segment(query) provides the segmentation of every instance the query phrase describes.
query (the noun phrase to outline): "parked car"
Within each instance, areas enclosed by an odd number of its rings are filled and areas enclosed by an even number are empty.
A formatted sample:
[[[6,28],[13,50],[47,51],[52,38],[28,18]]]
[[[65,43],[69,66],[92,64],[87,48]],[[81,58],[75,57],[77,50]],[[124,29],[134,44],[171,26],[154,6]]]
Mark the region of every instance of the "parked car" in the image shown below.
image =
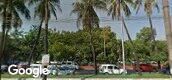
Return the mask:
[[[56,65],[49,65],[48,68],[50,70],[50,74],[55,75],[57,74],[57,71],[58,69]]]
[[[63,62],[62,62],[60,67],[67,67],[76,69],[80,69],[79,68],[78,64],[72,61],[65,61]]]
[[[31,68],[33,69],[36,68],[42,69],[42,65],[40,64],[31,64],[30,67]]]
[[[127,71],[123,69],[121,69],[115,65],[111,64],[103,64],[99,66],[99,71],[100,73],[109,74],[118,74],[127,73]]]
[[[22,68],[26,69],[28,66],[28,62],[21,62],[19,63],[18,64],[18,68]]]
[[[14,60],[9,60],[8,62],[7,60],[7,65],[12,65],[13,64],[17,65],[21,62],[20,61]]]
[[[64,67],[59,67],[58,70],[57,74],[60,75],[67,75],[72,74],[76,71],[75,70],[74,68]]]
[[[1,65],[1,71],[3,72],[7,72],[8,70],[8,66],[6,65]]]
[[[170,74],[170,67],[168,65],[167,67],[163,67],[161,70],[162,73],[166,74]]]
[[[141,72],[157,72],[158,71],[158,67],[153,65],[149,63],[140,63],[139,66]],[[133,69],[137,71],[139,70],[136,70],[136,64],[137,63],[133,64]]]
[[[143,72],[151,72],[155,71],[154,67],[150,64],[140,64],[140,70]]]

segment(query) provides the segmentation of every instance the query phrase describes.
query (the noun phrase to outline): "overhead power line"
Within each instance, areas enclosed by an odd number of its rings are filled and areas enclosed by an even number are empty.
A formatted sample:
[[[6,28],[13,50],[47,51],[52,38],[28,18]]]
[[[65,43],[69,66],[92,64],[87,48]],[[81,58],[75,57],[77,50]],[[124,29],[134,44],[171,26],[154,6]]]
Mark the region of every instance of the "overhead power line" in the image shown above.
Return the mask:
[[[56,19],[58,20],[54,19],[50,19],[50,22],[57,22],[68,23],[75,22],[78,20],[75,18],[65,18],[63,19]],[[145,16],[131,16],[133,17],[125,18],[126,21],[142,21],[146,20],[146,22],[148,18]],[[99,17],[101,22],[109,22],[113,21],[111,17]],[[23,19],[24,23],[26,21],[30,22],[28,21],[34,22],[38,22],[41,20],[37,19],[31,18],[33,19],[29,20]],[[161,16],[154,16],[153,15],[152,20],[160,20],[164,18]],[[0,20],[1,21],[2,21],[2,17]],[[116,19],[115,21],[117,21]]]

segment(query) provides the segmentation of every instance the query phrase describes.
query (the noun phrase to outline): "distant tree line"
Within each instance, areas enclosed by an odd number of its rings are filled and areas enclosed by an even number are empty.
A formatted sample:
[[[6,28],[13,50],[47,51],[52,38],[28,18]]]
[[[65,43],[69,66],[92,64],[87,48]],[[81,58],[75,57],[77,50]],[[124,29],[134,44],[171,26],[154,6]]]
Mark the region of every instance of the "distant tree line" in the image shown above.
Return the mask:
[[[61,61],[70,60],[78,62],[80,64],[92,64],[93,59],[93,55],[91,54],[91,50],[89,46],[90,45],[88,36],[86,36],[90,34],[87,31],[81,30],[75,32],[63,31],[62,32],[54,30],[49,29],[48,33],[48,37],[49,47],[48,51],[51,56],[51,61]],[[95,28],[93,34],[94,38],[93,39],[94,44],[93,45],[95,46],[96,58],[97,62],[101,64],[104,63],[112,63],[117,64],[118,61],[122,61],[122,59],[121,40],[117,38],[117,37],[116,33],[112,32],[109,26],[104,28]],[[5,53],[3,60],[4,63],[7,63],[7,61],[28,61],[28,57],[30,53],[29,53],[32,49],[36,38],[36,34],[38,29],[37,27],[33,27],[29,32],[18,31],[18,30],[15,31],[9,35],[8,36],[7,43],[8,41],[7,47],[9,47],[5,49]],[[143,27],[145,28],[141,29],[139,33],[138,32],[135,40],[133,40],[133,41],[137,49],[136,52],[139,56],[140,61],[159,61],[163,62],[167,61],[167,46],[165,41],[160,40],[156,40],[157,52],[158,53],[152,53],[151,51],[152,47],[151,45],[153,44],[149,38],[151,37],[151,29],[148,27]],[[37,61],[40,61],[44,50],[43,51],[44,38],[40,36],[40,40],[37,46],[33,55],[33,63]],[[132,52],[133,48],[129,40],[125,40],[124,45],[125,43],[125,54],[127,63],[131,62],[133,60],[134,56]]]

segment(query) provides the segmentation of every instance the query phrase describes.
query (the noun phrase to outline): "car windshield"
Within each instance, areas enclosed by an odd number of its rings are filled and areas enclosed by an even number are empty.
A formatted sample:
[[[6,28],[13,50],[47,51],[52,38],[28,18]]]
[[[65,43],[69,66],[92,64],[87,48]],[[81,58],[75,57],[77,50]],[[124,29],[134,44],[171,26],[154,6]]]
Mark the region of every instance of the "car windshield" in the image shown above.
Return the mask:
[[[75,70],[73,68],[65,67],[60,67],[59,70]]]
[[[59,70],[65,70],[65,68],[61,68],[63,67],[59,68]]]
[[[116,66],[114,66],[114,69],[120,69]]]
[[[71,63],[68,63],[66,64],[71,65]]]
[[[62,64],[67,64],[64,62],[62,62]]]

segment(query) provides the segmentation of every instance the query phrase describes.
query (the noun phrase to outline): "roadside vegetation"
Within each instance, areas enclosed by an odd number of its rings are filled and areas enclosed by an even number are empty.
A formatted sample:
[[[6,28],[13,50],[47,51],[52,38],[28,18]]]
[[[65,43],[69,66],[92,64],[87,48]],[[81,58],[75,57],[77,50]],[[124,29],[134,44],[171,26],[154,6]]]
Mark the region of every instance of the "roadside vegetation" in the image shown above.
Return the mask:
[[[52,17],[58,20],[58,16],[57,11],[62,12],[60,0],[0,0],[0,6],[1,28],[2,32],[0,32],[0,54],[1,64],[9,65],[21,62],[28,62],[28,65],[40,61],[43,54],[50,54],[50,61],[73,61],[81,65],[92,65],[94,69],[94,75],[79,75],[63,76],[66,77],[98,77],[102,78],[111,77],[124,77],[124,75],[108,75],[100,76],[103,74],[98,74],[98,64],[114,64],[121,67],[122,61],[126,60],[126,64],[137,64],[135,69],[139,74],[129,74],[125,75],[126,78],[131,77],[139,78],[141,74],[141,77],[146,78],[153,77],[157,78],[162,77],[169,77],[166,75],[155,73],[150,73],[151,75],[144,73],[140,74],[141,71],[139,64],[142,63],[148,64],[147,63],[155,62],[158,64],[157,73],[162,67],[168,67],[170,70],[172,67],[172,53],[170,48],[172,47],[172,36],[168,35],[172,33],[171,28],[170,13],[168,5],[169,5],[169,0],[162,0],[162,4],[163,6],[162,10],[164,14],[164,21],[166,36],[166,40],[156,40],[154,28],[152,20],[152,14],[154,10],[154,7],[160,10],[155,0],[144,0],[146,1],[138,0],[79,0],[72,3],[72,7],[71,14],[75,14],[77,18],[76,21],[77,31],[59,31],[55,29],[51,29],[49,24]],[[125,19],[131,17],[132,12],[138,12],[142,5],[143,4],[144,9],[148,18],[150,25],[146,26],[137,33],[134,39],[131,38],[130,32],[127,28],[131,28],[125,23]],[[125,32],[127,36],[126,40],[120,39],[121,36],[111,30],[111,26],[100,26],[100,20],[97,14],[98,9],[108,13],[108,15],[112,17],[112,20],[117,20],[121,22],[121,26],[113,26],[124,28],[125,31],[121,31],[124,36]],[[18,29],[23,25],[23,18],[30,20],[38,19],[40,24],[31,26],[31,29],[27,32]],[[35,10],[34,13],[34,19],[32,19],[30,14],[29,7],[33,6]],[[6,73],[1,76],[7,77],[11,77]],[[25,75],[22,77],[31,77]],[[43,80],[46,80],[46,75]],[[51,27],[57,27],[55,25]],[[139,27],[143,27],[141,24]],[[13,77],[19,77],[18,75]],[[123,66],[124,69],[124,63]]]
[[[73,32],[64,31],[60,32],[56,31],[50,29],[48,37],[49,37],[49,48],[48,50],[51,57],[51,61],[65,61],[69,60],[77,62],[77,63],[82,65],[86,64],[90,64],[93,60],[93,56],[89,47],[89,37],[86,36],[90,34],[85,31],[79,30],[81,31]],[[94,29],[93,35],[94,37],[93,41],[95,46],[97,46],[95,49],[96,55],[97,63],[101,64],[106,63],[112,64],[116,64],[119,62],[117,61],[122,61],[121,46],[121,40],[116,37],[120,35],[116,35],[116,33],[115,33],[111,31],[110,27],[106,27],[105,29],[109,28],[106,32],[106,37],[104,37],[104,32],[103,28],[98,28]],[[11,61],[13,62],[18,61],[22,61],[26,62],[30,59],[25,57],[29,56],[29,52],[32,48],[36,37],[36,33],[38,28],[34,27],[28,32],[26,33],[22,32],[24,31],[19,31],[17,30],[8,36],[9,41],[7,45],[8,47],[5,51],[6,53],[3,59],[4,59],[4,63],[9,63],[6,61]],[[137,35],[135,40],[133,40],[134,44],[137,44],[134,46],[138,48],[137,49],[136,53],[140,56],[140,61],[146,62],[155,61],[160,61],[163,63],[167,61],[167,45],[165,41],[160,40],[156,40],[157,47],[158,49],[158,53],[150,53],[152,48],[151,44],[153,44],[150,39],[151,35],[151,29],[148,27],[144,27],[144,28],[140,30],[140,31]],[[40,41],[36,48],[34,53],[33,56],[33,61],[40,61],[42,56],[41,57],[41,53],[43,53],[43,37],[40,37]],[[123,43],[125,43],[125,52],[127,57],[126,58],[127,63],[131,63],[134,58],[132,53],[133,48],[131,44],[130,45],[130,41],[127,40]],[[104,45],[104,38],[106,38],[106,42]],[[104,53],[104,47],[106,51],[106,54]]]

